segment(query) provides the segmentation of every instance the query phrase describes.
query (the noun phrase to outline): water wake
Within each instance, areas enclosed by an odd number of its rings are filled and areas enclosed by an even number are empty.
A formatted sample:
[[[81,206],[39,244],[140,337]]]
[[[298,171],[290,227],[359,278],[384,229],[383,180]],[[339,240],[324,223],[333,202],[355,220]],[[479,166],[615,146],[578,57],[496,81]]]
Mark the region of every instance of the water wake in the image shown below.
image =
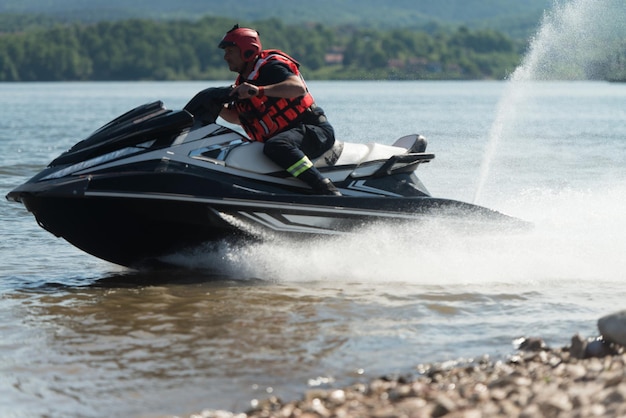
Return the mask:
[[[569,283],[620,280],[626,267],[623,251],[626,246],[626,236],[619,231],[626,230],[626,217],[622,214],[626,202],[626,183],[596,190],[531,190],[504,203],[505,209],[518,212],[534,223],[534,228],[526,231],[465,231],[436,220],[400,226],[373,225],[353,235],[305,241],[277,239],[240,246],[224,245],[180,257],[179,261],[192,268],[220,269],[220,273],[236,279],[255,279],[292,283],[320,282],[339,287],[349,283],[369,284],[376,287],[383,285],[393,292],[393,283],[408,283],[428,287],[446,287],[457,284],[483,286],[493,284],[518,286],[526,284],[542,285],[556,281]]]

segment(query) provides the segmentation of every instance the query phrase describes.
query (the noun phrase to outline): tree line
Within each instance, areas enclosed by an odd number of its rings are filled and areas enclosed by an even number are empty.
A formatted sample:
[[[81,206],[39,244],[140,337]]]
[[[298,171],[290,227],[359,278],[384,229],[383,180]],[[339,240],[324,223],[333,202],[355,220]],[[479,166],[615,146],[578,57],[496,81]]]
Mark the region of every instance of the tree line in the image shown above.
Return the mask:
[[[0,81],[68,81],[103,80],[203,80],[232,78],[217,46],[224,33],[235,23],[230,18],[206,17],[198,20],[179,20],[161,21],[137,19],[89,24],[79,23],[58,24],[52,27],[31,27],[27,30],[0,33]],[[275,19],[249,23],[241,22],[242,26],[252,26],[260,32],[264,48],[282,49],[300,61],[305,75],[310,79],[503,79],[518,65],[525,47],[523,42],[513,40],[502,33],[486,29],[471,30],[465,27],[435,30],[431,32],[406,29],[382,30],[346,26],[330,27],[320,24],[292,26]]]

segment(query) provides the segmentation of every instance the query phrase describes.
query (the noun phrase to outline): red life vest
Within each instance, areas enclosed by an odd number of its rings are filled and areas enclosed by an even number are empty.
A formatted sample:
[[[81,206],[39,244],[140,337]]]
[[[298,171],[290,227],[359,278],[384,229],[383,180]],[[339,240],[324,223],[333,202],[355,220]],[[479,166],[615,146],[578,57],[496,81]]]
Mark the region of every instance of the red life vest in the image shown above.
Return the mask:
[[[307,88],[307,94],[296,98],[277,98],[264,96],[260,97],[254,96],[247,100],[235,102],[235,108],[240,116],[241,125],[252,140],[262,142],[291,126],[293,122],[298,120],[310,106],[315,102]],[[284,52],[277,50],[263,50],[260,54],[250,75],[244,80],[240,75],[234,84],[238,85],[246,81],[256,84],[254,80],[258,79],[260,70],[263,66],[272,61],[278,61],[287,65],[296,76],[302,77],[299,71],[299,63]]]

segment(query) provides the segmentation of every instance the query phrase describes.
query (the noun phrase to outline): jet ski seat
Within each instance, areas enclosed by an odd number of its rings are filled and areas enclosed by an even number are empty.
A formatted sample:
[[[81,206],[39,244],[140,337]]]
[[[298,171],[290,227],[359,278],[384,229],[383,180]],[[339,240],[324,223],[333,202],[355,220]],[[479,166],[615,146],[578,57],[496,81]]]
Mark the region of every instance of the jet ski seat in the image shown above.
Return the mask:
[[[235,168],[241,170],[265,174],[281,171],[285,171],[283,169],[263,154],[263,143],[255,141],[250,142],[245,142],[237,146],[230,150],[225,160],[225,166]]]
[[[410,153],[423,153],[426,149],[426,139],[417,133],[399,138],[392,146],[375,143],[364,144],[352,143],[345,143],[341,154],[334,165],[357,165],[365,162],[386,160],[396,155],[400,155]]]
[[[424,152],[426,148],[426,141],[421,135],[409,135],[398,139],[392,146],[374,143],[365,144],[353,143],[346,143],[337,140],[332,148],[312,161],[317,168],[333,166],[354,166],[370,161],[385,161],[394,156],[410,153]],[[226,166],[242,170],[266,174],[285,171],[263,154],[263,144],[255,141],[241,144],[230,151],[225,161]]]
[[[253,142],[246,142],[239,145],[230,150],[225,160],[226,166],[242,170],[266,174],[284,170],[263,154],[263,144],[254,140]],[[344,144],[337,140],[332,148],[316,158],[312,159],[314,166],[321,167],[334,166],[343,151]]]

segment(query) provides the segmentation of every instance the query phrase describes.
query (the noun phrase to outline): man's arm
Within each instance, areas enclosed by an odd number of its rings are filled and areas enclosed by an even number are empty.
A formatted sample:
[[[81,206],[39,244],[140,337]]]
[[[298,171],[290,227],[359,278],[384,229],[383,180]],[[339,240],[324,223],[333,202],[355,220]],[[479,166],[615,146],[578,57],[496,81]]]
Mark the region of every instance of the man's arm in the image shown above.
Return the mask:
[[[246,99],[261,94],[271,97],[294,98],[302,96],[306,94],[306,88],[301,78],[295,75],[291,75],[284,80],[278,83],[262,86],[256,86],[245,82],[236,87],[231,93],[231,95],[237,95],[239,99]]]

